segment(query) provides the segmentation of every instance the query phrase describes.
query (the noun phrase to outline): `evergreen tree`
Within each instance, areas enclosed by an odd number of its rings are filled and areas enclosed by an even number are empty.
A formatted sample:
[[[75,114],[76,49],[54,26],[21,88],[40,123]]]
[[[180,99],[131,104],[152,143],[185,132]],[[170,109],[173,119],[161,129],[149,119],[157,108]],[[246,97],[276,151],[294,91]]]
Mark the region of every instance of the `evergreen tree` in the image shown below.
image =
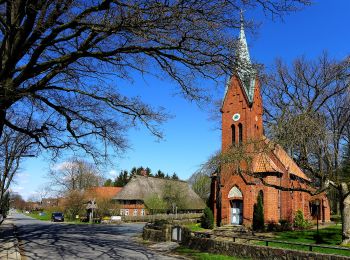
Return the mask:
[[[258,230],[264,230],[264,217],[263,198],[263,193],[261,192],[260,191],[257,199],[257,203],[254,204],[253,219],[253,230],[257,231]]]
[[[179,180],[179,178],[175,172],[174,172],[171,178],[171,179],[175,180]]]
[[[142,175],[142,171],[145,169],[141,166],[137,168],[136,173],[138,175]]]
[[[161,178],[165,178],[165,174],[160,170],[158,170],[155,176],[156,177]]]
[[[113,183],[111,179],[107,179],[103,185],[105,187],[109,187],[113,186]]]
[[[126,185],[127,184],[129,180],[129,176],[128,171],[124,170],[123,172],[122,170],[116,179],[114,183],[114,186],[118,187],[122,187]]]
[[[211,229],[214,227],[214,218],[213,213],[209,207],[207,207],[204,209],[204,213],[201,218],[201,226],[202,228]]]
[[[130,172],[130,177],[135,176],[137,173],[137,168],[135,167],[133,167]]]
[[[152,176],[151,169],[149,167],[145,167],[147,168],[144,170],[146,170],[147,176]]]

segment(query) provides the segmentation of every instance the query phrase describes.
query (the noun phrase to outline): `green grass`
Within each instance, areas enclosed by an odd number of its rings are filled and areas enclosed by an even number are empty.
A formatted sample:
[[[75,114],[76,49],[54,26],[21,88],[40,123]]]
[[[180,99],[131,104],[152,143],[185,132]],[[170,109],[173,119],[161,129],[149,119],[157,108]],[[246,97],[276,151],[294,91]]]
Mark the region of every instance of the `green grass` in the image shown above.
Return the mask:
[[[289,242],[311,244],[315,244],[315,237],[317,234],[317,230],[306,230],[302,231],[288,231],[284,232],[276,233],[276,237],[271,240],[285,241]],[[342,229],[341,225],[333,225],[325,228],[319,229],[319,234],[323,242],[317,245],[332,246],[338,246],[341,242],[341,229]],[[312,247],[312,251],[317,252],[331,254],[338,254],[343,255],[350,256],[350,251],[332,249]],[[283,248],[307,251],[309,250],[309,246],[302,246],[285,244],[269,242],[269,246]],[[256,244],[261,245],[265,245],[265,242],[256,242]]]
[[[238,260],[249,259],[247,258],[240,258],[229,256],[222,255],[209,253],[201,252],[197,250],[194,250],[181,246],[177,248],[176,248],[174,252],[175,252],[178,254],[186,256],[196,260]]]
[[[40,216],[39,213],[40,212],[33,212],[29,214],[25,214],[33,218],[44,221],[50,221],[51,219],[51,212],[44,212],[45,214],[44,216]]]
[[[192,231],[205,231],[209,230],[207,229],[202,228],[200,223],[190,223],[192,224],[187,224],[186,227],[190,229]]]
[[[42,211],[46,214],[44,216],[40,216],[39,213],[41,212],[35,212],[34,210],[34,212],[27,214],[25,214],[35,219],[41,220],[44,221],[51,221],[51,218],[52,212],[56,212],[54,211]],[[69,219],[65,218],[65,223],[76,224],[91,224],[88,222],[82,222],[79,220],[74,219],[74,220]],[[94,223],[94,225],[99,224],[101,223]]]

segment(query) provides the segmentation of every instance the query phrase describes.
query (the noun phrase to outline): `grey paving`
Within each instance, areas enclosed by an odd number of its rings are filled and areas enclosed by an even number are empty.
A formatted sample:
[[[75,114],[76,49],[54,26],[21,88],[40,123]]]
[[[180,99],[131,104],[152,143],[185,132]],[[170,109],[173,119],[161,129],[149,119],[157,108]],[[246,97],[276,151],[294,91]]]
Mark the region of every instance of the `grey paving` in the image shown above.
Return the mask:
[[[18,235],[20,242],[21,254],[25,256],[24,259],[120,259],[177,259],[179,258],[167,256],[160,252],[153,251],[135,242],[133,238],[142,232],[143,224],[102,225],[83,225],[45,222],[33,219],[21,214],[16,214],[11,217],[17,228]]]
[[[0,259],[3,260],[20,260],[21,256],[18,249],[18,242],[14,233],[14,227],[10,220],[6,219],[5,219],[3,223],[0,226]]]

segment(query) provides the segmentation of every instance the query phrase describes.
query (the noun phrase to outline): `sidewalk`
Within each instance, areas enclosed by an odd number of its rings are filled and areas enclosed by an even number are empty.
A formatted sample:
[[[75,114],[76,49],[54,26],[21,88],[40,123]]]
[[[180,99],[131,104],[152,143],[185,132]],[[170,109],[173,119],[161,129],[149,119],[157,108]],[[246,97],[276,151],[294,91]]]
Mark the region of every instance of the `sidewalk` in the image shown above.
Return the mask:
[[[20,260],[21,256],[19,252],[18,244],[18,240],[17,239],[14,235],[14,226],[11,220],[12,219],[5,219],[1,225],[0,226],[0,259],[3,260]]]

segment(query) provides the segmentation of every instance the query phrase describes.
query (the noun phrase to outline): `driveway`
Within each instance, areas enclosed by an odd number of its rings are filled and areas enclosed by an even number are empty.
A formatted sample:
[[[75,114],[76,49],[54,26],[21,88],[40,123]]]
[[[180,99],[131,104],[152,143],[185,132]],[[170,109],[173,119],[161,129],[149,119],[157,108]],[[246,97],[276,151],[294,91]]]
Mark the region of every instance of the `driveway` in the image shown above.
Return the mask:
[[[18,237],[20,241],[21,253],[27,259],[118,259],[179,259],[174,257],[170,257],[151,250],[135,242],[134,237],[142,233],[143,224],[100,225],[53,223],[36,220],[22,214],[13,214],[10,218],[17,227]]]

